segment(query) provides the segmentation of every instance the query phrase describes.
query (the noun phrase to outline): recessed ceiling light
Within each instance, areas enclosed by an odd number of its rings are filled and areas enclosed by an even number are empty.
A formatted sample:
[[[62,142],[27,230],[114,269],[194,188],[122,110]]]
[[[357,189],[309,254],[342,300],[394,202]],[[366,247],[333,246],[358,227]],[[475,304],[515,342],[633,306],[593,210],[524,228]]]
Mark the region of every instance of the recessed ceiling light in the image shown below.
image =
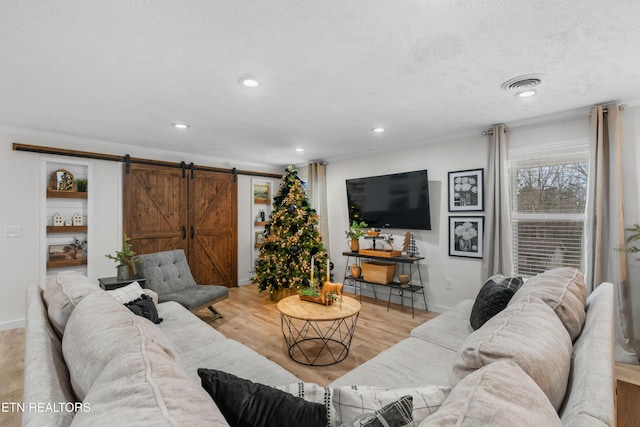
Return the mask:
[[[174,123],[171,125],[178,129],[186,129],[190,127],[188,124],[182,123]]]
[[[376,133],[383,133],[385,130],[385,128],[379,127],[375,127],[377,128],[373,128],[372,131]]]
[[[530,97],[536,95],[536,91],[534,90],[525,90],[527,91],[517,92],[515,96],[522,98]]]
[[[252,87],[250,88],[256,87],[259,85],[258,81],[252,78],[245,78],[247,77],[240,79],[240,82],[243,86],[248,87]]]
[[[296,150],[295,148],[296,152],[302,152],[305,150],[302,148],[296,148]]]

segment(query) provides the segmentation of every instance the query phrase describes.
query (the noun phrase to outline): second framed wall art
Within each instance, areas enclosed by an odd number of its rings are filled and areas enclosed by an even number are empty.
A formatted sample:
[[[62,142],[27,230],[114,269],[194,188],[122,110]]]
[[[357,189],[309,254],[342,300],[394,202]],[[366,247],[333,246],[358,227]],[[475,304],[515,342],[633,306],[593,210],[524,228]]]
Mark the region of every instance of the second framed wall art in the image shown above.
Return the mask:
[[[483,240],[484,216],[451,216],[449,219],[449,255],[452,256],[478,258],[483,258]]]

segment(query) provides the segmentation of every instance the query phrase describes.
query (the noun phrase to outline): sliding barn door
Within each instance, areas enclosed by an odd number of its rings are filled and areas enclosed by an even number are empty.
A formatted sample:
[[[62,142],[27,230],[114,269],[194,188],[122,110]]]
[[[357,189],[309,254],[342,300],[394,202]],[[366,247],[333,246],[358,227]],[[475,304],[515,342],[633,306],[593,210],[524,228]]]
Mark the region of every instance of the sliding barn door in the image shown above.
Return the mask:
[[[124,231],[131,239],[134,251],[139,255],[176,249],[184,249],[195,281],[200,284],[216,284],[228,286],[237,286],[237,187],[232,174],[206,171],[193,171],[160,166],[130,164],[130,171],[123,174],[123,221]]]
[[[189,179],[189,221],[190,225],[189,256],[189,263],[196,282],[202,284],[214,284],[237,287],[237,189],[233,174],[204,171],[196,171],[193,179]]]
[[[130,237],[134,252],[139,255],[176,249],[182,249],[188,252],[187,225],[188,185],[181,169],[137,164],[130,164],[130,171],[123,174],[123,223],[124,233]]]

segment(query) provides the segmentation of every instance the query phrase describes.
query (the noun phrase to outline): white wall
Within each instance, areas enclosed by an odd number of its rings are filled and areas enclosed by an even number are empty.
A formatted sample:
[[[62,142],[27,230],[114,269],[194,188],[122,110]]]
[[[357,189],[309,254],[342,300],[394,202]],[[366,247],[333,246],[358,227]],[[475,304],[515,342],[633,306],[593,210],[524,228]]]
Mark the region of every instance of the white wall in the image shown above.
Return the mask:
[[[36,145],[120,155],[168,161],[192,161],[200,165],[275,173],[282,173],[282,168],[274,168],[237,162],[232,164],[223,160],[157,150],[143,149],[131,146],[16,129],[0,128],[0,167],[4,183],[0,188],[0,269],[2,276],[0,283],[0,330],[24,326],[26,305],[25,292],[28,285],[41,285],[41,273],[44,267],[41,260],[41,193],[42,187],[41,158],[60,159],[63,163],[69,157],[14,151],[11,143]],[[92,166],[93,176],[89,184],[93,215],[89,220],[88,253],[91,279],[97,283],[97,277],[115,276],[115,264],[104,256],[121,248],[122,225],[122,164],[116,162],[85,159]],[[252,194],[249,177],[239,174],[238,189],[238,233],[238,282],[249,280],[249,264],[252,239],[243,237],[249,234],[252,222],[243,204]],[[5,238],[5,227],[20,226],[22,230],[22,238]]]
[[[441,312],[464,298],[474,298],[481,286],[481,260],[470,258],[448,257],[448,219],[447,182],[449,171],[486,168],[488,139],[479,132],[477,136],[443,143],[426,145],[416,148],[343,161],[328,163],[327,168],[327,178],[330,240],[331,244],[331,256],[335,266],[335,279],[339,281],[343,280],[346,263],[346,258],[340,254],[348,249],[345,234],[348,224],[345,179],[425,169],[428,169],[432,231],[413,231],[420,255],[426,258],[422,263],[421,272],[426,292],[428,309]],[[390,230],[396,236],[395,245],[399,247],[407,230]],[[376,286],[379,299],[381,294],[386,298],[388,294],[382,286]],[[446,278],[452,280],[452,289],[445,289]],[[416,306],[424,307],[421,297],[417,294],[418,300]],[[373,295],[369,285],[364,294]]]
[[[422,271],[427,293],[427,303],[430,310],[443,311],[464,298],[474,298],[481,285],[481,264],[479,260],[449,257],[448,252],[447,171],[486,167],[488,138],[479,135],[475,137],[427,145],[418,148],[330,163],[327,167],[329,218],[332,258],[336,266],[336,280],[342,280],[347,259],[341,255],[347,248],[344,232],[348,225],[345,179],[414,170],[425,168],[429,170],[431,212],[433,230],[415,232],[420,254],[426,257]],[[625,223],[629,225],[640,222],[640,106],[633,105],[627,110],[622,112],[622,151]],[[538,144],[551,143],[590,137],[589,118],[584,114],[582,117],[550,120],[542,124],[511,127],[509,138],[511,148],[520,148]],[[635,260],[638,256],[629,255],[628,259],[629,275],[636,341],[640,341],[640,261]],[[445,279],[453,280],[453,290],[445,289]],[[405,230],[398,230],[393,233],[401,236]],[[383,289],[377,286],[379,298]]]

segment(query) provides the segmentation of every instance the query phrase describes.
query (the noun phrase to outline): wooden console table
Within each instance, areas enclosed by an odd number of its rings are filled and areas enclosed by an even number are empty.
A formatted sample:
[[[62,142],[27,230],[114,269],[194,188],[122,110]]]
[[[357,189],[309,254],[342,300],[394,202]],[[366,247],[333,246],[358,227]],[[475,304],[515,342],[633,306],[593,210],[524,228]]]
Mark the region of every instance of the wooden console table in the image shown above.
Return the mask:
[[[418,257],[398,256],[392,257],[378,256],[356,252],[343,252],[342,255],[347,257],[347,264],[345,269],[344,284],[351,282],[355,288],[359,289],[360,299],[362,290],[361,285],[365,283],[373,285],[374,296],[377,300],[376,286],[383,286],[389,288],[389,292],[387,310],[389,310],[391,297],[393,295],[400,296],[402,306],[404,303],[404,298],[411,298],[412,317],[415,317],[414,308],[414,294],[422,294],[425,307],[427,311],[427,303],[420,270],[420,262],[425,257]],[[364,280],[363,276],[357,277],[353,277],[350,272],[350,257],[355,258],[358,265],[362,266],[362,260],[367,259],[379,261],[384,261],[402,266],[408,266],[411,280],[408,284],[402,284],[395,280],[387,284],[382,284]],[[413,284],[413,272],[414,263],[417,268],[418,283]]]

